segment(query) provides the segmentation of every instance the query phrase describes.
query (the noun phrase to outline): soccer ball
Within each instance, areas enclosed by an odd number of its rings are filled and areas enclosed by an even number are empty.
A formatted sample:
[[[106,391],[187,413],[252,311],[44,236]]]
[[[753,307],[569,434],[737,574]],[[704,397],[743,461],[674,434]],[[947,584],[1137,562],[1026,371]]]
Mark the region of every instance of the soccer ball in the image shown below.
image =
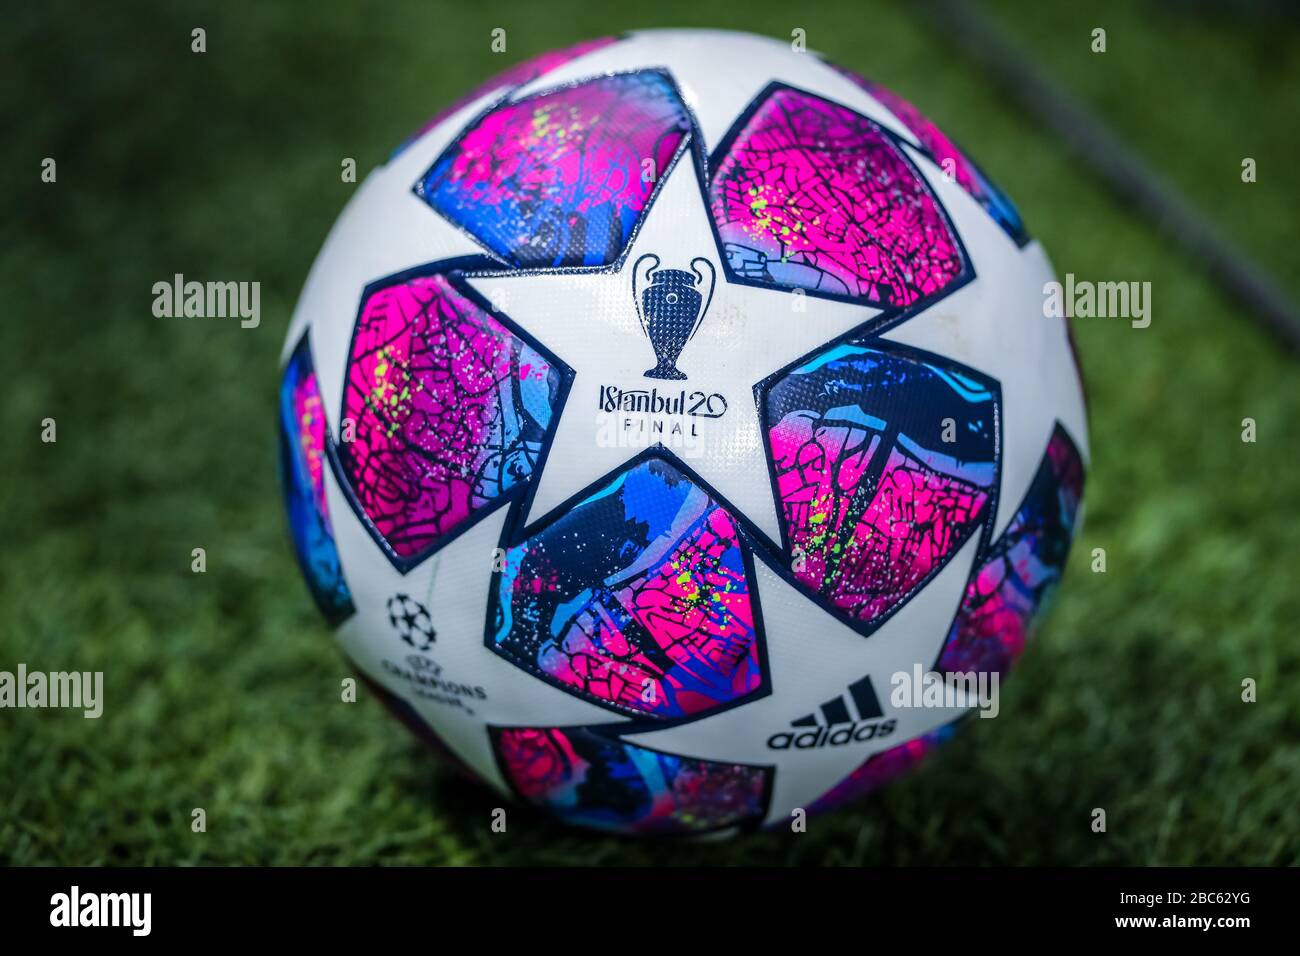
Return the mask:
[[[569,823],[632,834],[733,834],[844,805],[917,763],[1012,665],[1062,572],[1079,513],[1087,446],[1084,398],[1066,324],[1044,314],[1043,289],[1054,273],[1010,202],[950,140],[898,95],[783,42],[742,34],[693,30],[640,32],[544,54],[496,77],[432,120],[357,188],[312,268],[287,335],[281,392],[282,474],[294,545],[312,594],[372,692],[465,773]]]

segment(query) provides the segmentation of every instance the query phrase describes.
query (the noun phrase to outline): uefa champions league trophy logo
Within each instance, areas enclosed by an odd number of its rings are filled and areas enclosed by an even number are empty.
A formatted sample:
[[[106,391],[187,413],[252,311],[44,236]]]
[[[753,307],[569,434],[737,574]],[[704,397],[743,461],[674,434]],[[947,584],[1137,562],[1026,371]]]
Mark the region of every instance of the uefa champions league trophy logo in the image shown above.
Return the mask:
[[[642,327],[650,341],[657,360],[655,367],[646,371],[645,377],[661,380],[684,380],[688,377],[676,367],[676,362],[687,342],[693,337],[710,305],[716,283],[716,274],[713,264],[705,257],[695,257],[690,264],[690,272],[676,269],[659,269],[660,257],[648,252],[637,259],[632,271],[632,288],[634,301]],[[699,290],[707,281],[707,295]],[[643,263],[646,267],[642,277]]]

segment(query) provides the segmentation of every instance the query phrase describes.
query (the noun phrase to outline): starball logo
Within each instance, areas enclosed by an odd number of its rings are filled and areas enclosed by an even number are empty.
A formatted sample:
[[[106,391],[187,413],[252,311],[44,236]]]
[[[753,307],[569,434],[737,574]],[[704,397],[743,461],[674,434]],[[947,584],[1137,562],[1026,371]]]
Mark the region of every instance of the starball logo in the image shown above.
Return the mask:
[[[389,622],[402,641],[419,651],[427,651],[436,642],[436,632],[433,627],[429,611],[421,604],[404,593],[396,593],[387,602]]]
[[[843,746],[889,736],[896,728],[896,719],[883,719],[883,713],[869,677],[864,677],[849,686],[846,692],[822,704],[818,710],[793,720],[790,726],[795,729],[773,734],[767,741],[768,748],[774,750],[804,750]]]
[[[389,623],[399,640],[421,653],[409,653],[400,661],[384,657],[381,664],[387,672],[408,684],[414,693],[424,699],[447,707],[459,709],[470,715],[474,713],[472,703],[487,700],[487,692],[482,686],[460,682],[445,674],[443,666],[428,655],[438,640],[430,612],[425,605],[405,593],[395,593],[387,602]]]

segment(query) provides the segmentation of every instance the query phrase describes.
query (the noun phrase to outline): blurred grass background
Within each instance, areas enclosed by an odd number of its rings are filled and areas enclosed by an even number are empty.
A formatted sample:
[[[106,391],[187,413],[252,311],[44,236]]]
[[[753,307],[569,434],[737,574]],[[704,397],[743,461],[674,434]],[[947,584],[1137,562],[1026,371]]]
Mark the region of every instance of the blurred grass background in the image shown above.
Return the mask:
[[[0,669],[104,670],[107,712],[96,722],[70,712],[0,711],[0,863],[588,863],[1109,864],[1300,863],[1300,611],[1296,363],[1160,236],[1113,201],[902,4],[757,0],[727,8],[671,0],[638,6],[547,0],[523,4],[134,4],[115,9],[41,1],[10,10],[0,43],[5,202],[0,250],[0,423]],[[812,47],[909,97],[971,152],[1012,197],[1063,275],[1153,282],[1153,325],[1143,331],[1106,319],[1075,323],[1091,399],[1093,450],[1085,528],[1054,615],[1006,688],[1000,721],[973,721],[923,769],[847,812],[813,822],[809,833],[687,846],[589,838],[517,809],[504,837],[486,826],[495,798],[442,772],[374,700],[339,706],[338,683],[348,672],[297,575],[281,515],[274,446],[277,356],[289,314],[319,244],[354,187],[339,182],[341,158],[355,157],[363,175],[430,114],[493,72],[542,50],[626,28],[721,26],[785,37],[802,26]],[[1300,24],[1268,7],[1113,0],[1086,4],[987,3],[997,21],[1299,295]],[[174,274],[262,282],[262,327],[153,318],[151,285]],[[507,28],[508,54],[489,53],[489,31]],[[208,574],[190,573],[190,550],[207,548]],[[1108,573],[1089,573],[1089,551],[1106,548]],[[209,52],[190,54],[190,30],[205,27]],[[1258,183],[1240,182],[1242,157],[1258,160]],[[1108,833],[1090,832],[1092,807],[1108,810]],[[58,444],[40,443],[43,418],[57,419]],[[190,832],[191,808],[207,809],[208,832]],[[45,156],[58,160],[57,185],[38,178]],[[1258,443],[1240,442],[1242,418],[1257,419]],[[1107,53],[1090,52],[1090,31],[1107,29]],[[1258,681],[1258,703],[1240,702],[1244,677]]]

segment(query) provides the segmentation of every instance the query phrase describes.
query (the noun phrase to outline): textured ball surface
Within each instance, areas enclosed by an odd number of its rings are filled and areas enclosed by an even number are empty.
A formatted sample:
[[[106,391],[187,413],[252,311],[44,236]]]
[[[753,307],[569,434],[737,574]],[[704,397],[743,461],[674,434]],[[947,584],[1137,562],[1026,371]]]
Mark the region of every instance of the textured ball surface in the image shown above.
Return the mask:
[[[1044,316],[1043,289],[1054,273],[1009,200],[927,119],[889,90],[773,39],[714,31],[654,31],[585,42],[508,69],[434,118],[361,185],[332,230],[307,280],[286,341],[281,392],[282,472],[293,540],[312,594],[367,684],[409,725],[467,774],[567,822],[631,834],[700,834],[786,825],[797,808],[813,813],[843,805],[917,763],[971,707],[969,698],[920,707],[895,691],[921,675],[1006,675],[1062,573],[1079,512],[1087,447],[1084,401],[1065,323]]]

